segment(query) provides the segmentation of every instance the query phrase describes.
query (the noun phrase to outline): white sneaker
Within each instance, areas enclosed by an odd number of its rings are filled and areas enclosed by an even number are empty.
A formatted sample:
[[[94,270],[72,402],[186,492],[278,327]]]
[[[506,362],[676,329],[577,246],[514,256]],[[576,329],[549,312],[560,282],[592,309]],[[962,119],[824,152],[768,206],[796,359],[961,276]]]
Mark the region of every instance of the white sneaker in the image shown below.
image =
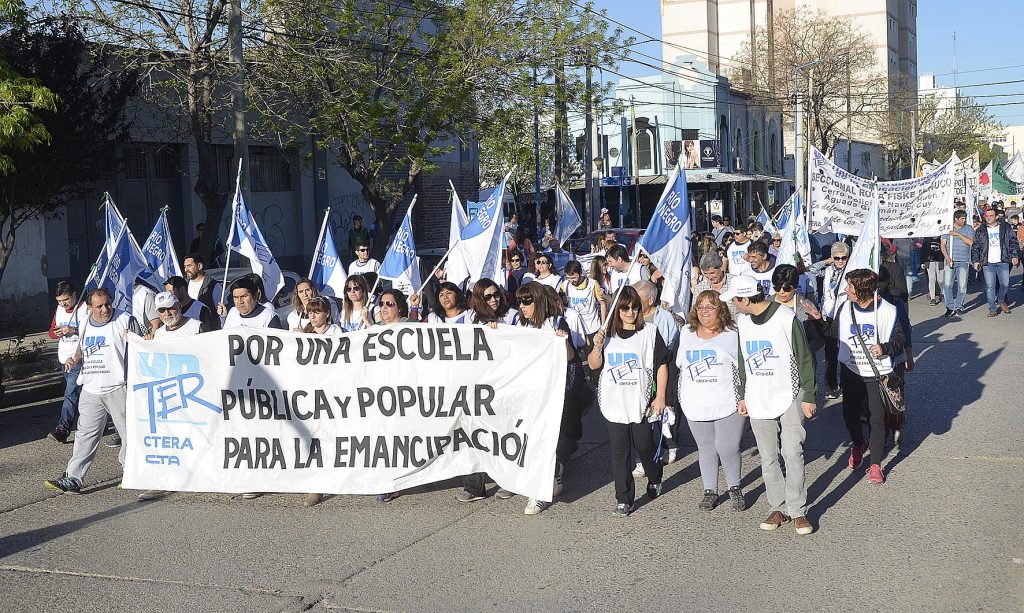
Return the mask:
[[[673,447],[668,449],[667,463],[674,463],[677,459],[677,448]]]
[[[241,498],[245,500],[250,500],[258,498],[262,496],[264,494],[260,493],[242,493]]]
[[[535,515],[540,513],[552,504],[551,503],[530,498],[524,510],[524,514],[529,515]]]
[[[142,492],[138,495],[137,500],[142,501],[148,501],[156,499],[161,497],[167,493],[168,491],[151,489]]]
[[[634,477],[644,477],[645,473],[642,463],[638,462],[632,472]]]

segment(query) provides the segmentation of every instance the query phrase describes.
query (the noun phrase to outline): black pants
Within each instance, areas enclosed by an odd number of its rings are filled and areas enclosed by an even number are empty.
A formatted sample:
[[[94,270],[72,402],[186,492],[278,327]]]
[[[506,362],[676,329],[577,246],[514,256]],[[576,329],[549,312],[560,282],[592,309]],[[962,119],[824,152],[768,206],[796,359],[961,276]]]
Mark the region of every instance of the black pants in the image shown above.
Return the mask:
[[[657,484],[662,482],[663,469],[662,464],[654,459],[655,446],[650,425],[646,421],[641,423],[625,424],[606,422],[609,434],[613,476],[615,484],[616,499],[618,503],[632,505],[635,500],[635,484],[632,472],[633,468],[630,455],[631,449],[635,448],[650,483]]]
[[[826,369],[825,374],[825,379],[826,391],[837,388],[838,364],[839,338],[826,335],[823,337],[824,341],[824,349]]]
[[[487,473],[475,473],[464,476],[463,481],[463,485],[465,490],[476,496],[485,496],[486,490]]]
[[[860,418],[866,411],[869,417],[869,441],[871,464],[881,464],[884,454],[885,432],[885,409],[880,398],[879,382],[873,378],[865,379],[845,366],[841,366],[841,382],[844,420],[854,445],[863,446],[865,439]]]

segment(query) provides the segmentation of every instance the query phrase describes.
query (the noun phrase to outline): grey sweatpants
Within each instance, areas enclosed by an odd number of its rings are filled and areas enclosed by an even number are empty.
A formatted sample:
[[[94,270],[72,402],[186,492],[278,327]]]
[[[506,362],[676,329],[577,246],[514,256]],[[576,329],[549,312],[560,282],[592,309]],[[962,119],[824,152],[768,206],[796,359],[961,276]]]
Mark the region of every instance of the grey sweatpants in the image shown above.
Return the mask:
[[[700,469],[705,490],[718,491],[719,460],[720,461],[729,487],[739,485],[741,468],[740,442],[746,418],[735,412],[726,417],[710,421],[695,421],[687,419],[690,430],[697,444]]]
[[[805,481],[804,444],[806,433],[804,426],[804,417],[798,397],[780,417],[773,419],[750,419],[751,427],[755,437],[762,464],[762,475],[765,483],[766,495],[772,511],[779,511],[794,518],[804,516],[806,512],[807,491]],[[781,456],[785,463],[785,475],[780,464],[780,440],[781,442]]]
[[[72,456],[67,468],[67,474],[82,481],[94,459],[102,436],[106,426],[108,414],[112,419],[118,434],[122,440],[118,456],[119,462],[124,465],[127,438],[126,433],[126,387],[122,386],[112,392],[104,394],[93,394],[83,389],[79,401],[79,411],[78,428],[74,441]]]

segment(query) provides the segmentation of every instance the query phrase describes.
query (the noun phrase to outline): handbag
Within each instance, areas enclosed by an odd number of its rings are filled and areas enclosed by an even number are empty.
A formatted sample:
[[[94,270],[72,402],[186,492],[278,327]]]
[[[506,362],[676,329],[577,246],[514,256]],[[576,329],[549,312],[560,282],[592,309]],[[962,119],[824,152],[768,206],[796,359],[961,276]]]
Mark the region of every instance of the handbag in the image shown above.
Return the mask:
[[[864,353],[879,384],[878,386],[883,406],[887,414],[894,415],[900,415],[906,411],[905,398],[898,381],[893,374],[881,375],[875,363],[875,359],[870,353],[857,321],[852,301],[849,305],[858,343]]]

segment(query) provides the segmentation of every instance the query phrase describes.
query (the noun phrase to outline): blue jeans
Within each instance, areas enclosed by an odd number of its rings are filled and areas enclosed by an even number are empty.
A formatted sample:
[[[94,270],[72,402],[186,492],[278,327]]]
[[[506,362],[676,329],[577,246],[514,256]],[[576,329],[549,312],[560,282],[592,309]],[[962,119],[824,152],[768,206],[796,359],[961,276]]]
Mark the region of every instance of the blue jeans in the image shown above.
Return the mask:
[[[965,262],[954,262],[952,266],[947,266],[944,270],[945,275],[944,280],[944,291],[946,308],[949,310],[957,310],[963,308],[967,286],[969,267],[969,263]],[[958,288],[954,301],[953,293],[954,280]]]
[[[990,263],[983,265],[983,271],[986,284],[986,291],[988,306],[990,312],[995,312],[999,309],[997,303],[1005,303],[1009,282],[1010,264],[1003,262],[995,264]],[[999,285],[998,294],[996,286],[997,280]]]
[[[76,383],[81,370],[81,362],[78,362],[75,366],[65,372],[65,392],[61,410],[61,415],[58,423],[58,427],[62,427],[70,431],[75,420],[78,415],[78,408],[79,398],[81,387]]]

